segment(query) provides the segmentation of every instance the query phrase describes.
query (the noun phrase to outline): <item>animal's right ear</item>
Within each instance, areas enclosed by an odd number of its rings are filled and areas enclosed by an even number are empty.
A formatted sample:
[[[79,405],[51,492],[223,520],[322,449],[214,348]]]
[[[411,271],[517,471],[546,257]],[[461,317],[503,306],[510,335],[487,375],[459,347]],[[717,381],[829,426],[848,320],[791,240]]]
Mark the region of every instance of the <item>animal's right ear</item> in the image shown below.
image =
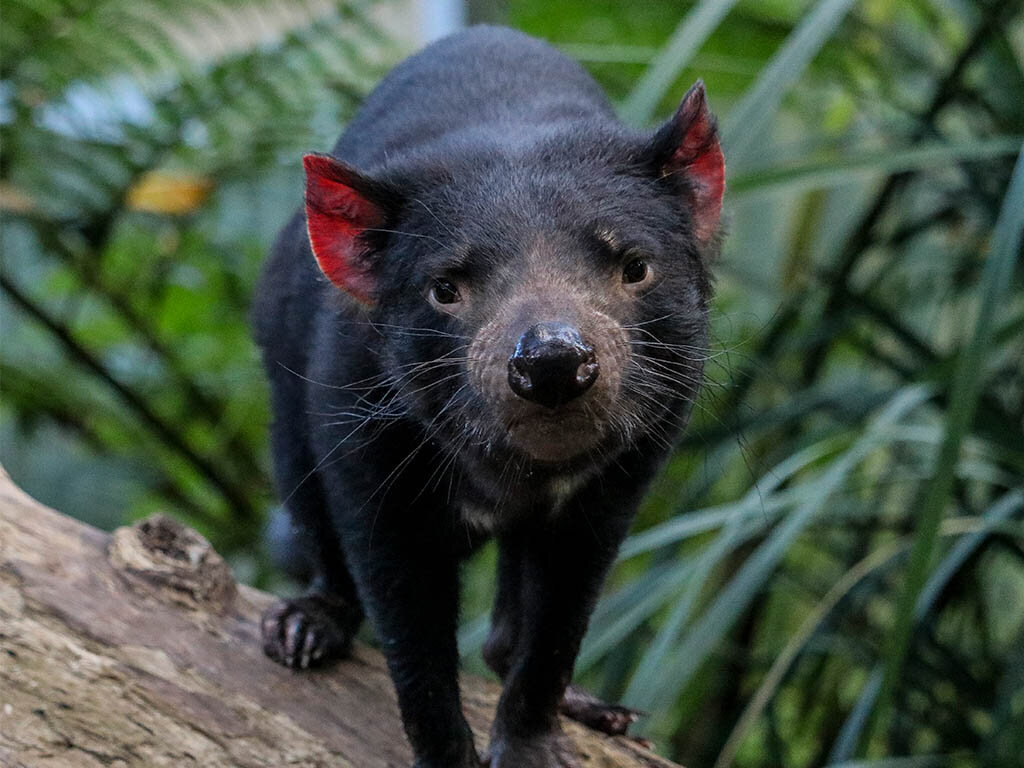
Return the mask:
[[[373,248],[365,235],[385,225],[388,213],[386,191],[383,186],[330,156],[307,153],[303,159],[306,180],[305,191],[305,205],[308,234],[314,255],[321,270],[334,284],[365,304],[373,304],[376,285],[372,267]]]

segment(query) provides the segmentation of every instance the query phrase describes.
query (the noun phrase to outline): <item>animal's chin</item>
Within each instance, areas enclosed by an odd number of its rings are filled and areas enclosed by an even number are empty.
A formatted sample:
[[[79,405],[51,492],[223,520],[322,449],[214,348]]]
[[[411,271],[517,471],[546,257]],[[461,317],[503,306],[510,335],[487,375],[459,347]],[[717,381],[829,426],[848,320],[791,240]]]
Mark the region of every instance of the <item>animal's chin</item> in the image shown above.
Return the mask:
[[[538,409],[522,414],[518,414],[506,423],[506,434],[509,444],[537,461],[552,463],[568,461],[594,448],[604,435],[603,425],[596,423],[594,417],[579,408],[550,411]]]

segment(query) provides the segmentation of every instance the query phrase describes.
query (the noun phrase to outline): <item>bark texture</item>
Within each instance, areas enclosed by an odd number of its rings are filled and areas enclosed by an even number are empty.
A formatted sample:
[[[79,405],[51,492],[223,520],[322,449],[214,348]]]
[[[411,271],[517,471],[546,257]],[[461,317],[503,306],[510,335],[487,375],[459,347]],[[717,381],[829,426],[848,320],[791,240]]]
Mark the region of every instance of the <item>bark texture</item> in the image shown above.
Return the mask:
[[[272,596],[235,583],[229,568],[202,537],[168,518],[157,516],[109,535],[43,507],[14,486],[0,468],[0,766],[16,768],[126,766],[273,767],[408,768],[412,760],[401,729],[392,689],[381,654],[359,646],[351,659],[325,670],[294,673],[263,657],[258,636],[258,618]],[[626,739],[605,737],[567,721],[565,725],[581,752],[586,768],[673,768],[671,764]],[[483,750],[498,692],[495,684],[468,676],[462,680],[466,714]]]

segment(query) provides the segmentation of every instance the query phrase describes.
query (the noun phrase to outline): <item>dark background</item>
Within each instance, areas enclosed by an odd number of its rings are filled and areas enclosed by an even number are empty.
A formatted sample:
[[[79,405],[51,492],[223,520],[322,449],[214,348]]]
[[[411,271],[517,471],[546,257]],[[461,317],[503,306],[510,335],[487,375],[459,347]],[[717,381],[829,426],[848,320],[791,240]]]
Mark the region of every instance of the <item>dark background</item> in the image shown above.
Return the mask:
[[[1019,2],[801,0],[670,2],[495,0],[469,4],[469,16],[505,22],[554,42],[589,68],[634,125],[664,120],[695,77],[703,77],[721,122],[729,173],[729,235],[718,270],[714,356],[692,430],[647,501],[594,621],[578,666],[578,676],[596,691],[651,712],[639,729],[688,768],[845,766],[1021,766],[1024,743],[1024,289],[1020,247],[1024,170],[1011,180],[1024,132],[1024,23]],[[441,2],[406,3],[196,0],[6,0],[0,25],[0,212],[3,228],[0,286],[0,460],[16,481],[45,503],[106,529],[163,510],[201,529],[250,583],[283,589],[258,544],[273,500],[268,479],[266,388],[245,319],[259,265],[276,230],[301,200],[301,152],[328,149],[359,102],[388,67],[446,23]],[[468,667],[478,670],[494,561],[489,549],[468,567],[463,642]]]

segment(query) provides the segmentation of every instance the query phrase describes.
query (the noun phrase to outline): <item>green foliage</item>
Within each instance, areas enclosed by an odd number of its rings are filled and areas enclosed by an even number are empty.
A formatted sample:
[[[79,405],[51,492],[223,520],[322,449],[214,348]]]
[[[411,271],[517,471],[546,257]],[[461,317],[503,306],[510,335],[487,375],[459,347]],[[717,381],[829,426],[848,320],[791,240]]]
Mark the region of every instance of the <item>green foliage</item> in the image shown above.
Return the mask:
[[[265,454],[267,420],[264,384],[250,339],[246,308],[269,240],[298,199],[297,157],[303,150],[326,147],[395,52],[357,2],[290,4],[285,14],[277,3],[199,2],[182,18],[179,3],[98,2],[16,3],[5,9],[3,157],[3,312],[4,462],[42,499],[87,519],[116,522],[77,489],[81,480],[63,476],[64,455],[84,443],[96,457],[81,472],[99,471],[123,489],[117,504],[137,515],[168,507],[189,518],[227,552],[251,549],[269,499]]]
[[[714,324],[717,341],[691,431],[653,489],[593,621],[577,669],[587,686],[652,712],[640,726],[663,750],[691,768],[841,766],[1018,766],[1024,747],[1024,281],[1021,254],[1024,112],[1024,23],[1020,2],[825,0],[646,2],[508,0],[508,21],[561,46],[591,69],[630,121],[646,125],[668,115],[693,79],[704,77],[726,141],[730,230],[720,264]],[[271,497],[267,480],[265,390],[244,317],[259,263],[274,233],[299,200],[299,152],[329,146],[356,103],[398,53],[361,2],[284,2],[11,0],[0,26],[0,208],[3,218],[0,324],[0,461],[42,500],[107,527],[159,508],[198,524],[251,580],[270,578],[255,545]],[[467,620],[460,637],[471,667],[485,634],[494,552],[488,549],[467,568]]]

